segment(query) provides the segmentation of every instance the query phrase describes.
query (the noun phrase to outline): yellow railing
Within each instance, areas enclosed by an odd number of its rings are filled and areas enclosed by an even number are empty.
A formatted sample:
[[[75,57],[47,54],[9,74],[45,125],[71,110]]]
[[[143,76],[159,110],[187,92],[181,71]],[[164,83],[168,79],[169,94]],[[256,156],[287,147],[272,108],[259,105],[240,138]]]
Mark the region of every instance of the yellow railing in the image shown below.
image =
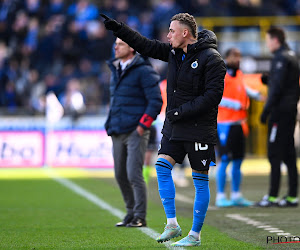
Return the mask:
[[[206,29],[213,30],[217,27],[235,26],[238,27],[255,26],[259,27],[262,39],[264,39],[265,34],[269,27],[273,25],[283,26],[296,25],[300,27],[300,16],[259,16],[253,17],[254,16],[250,17],[196,17],[197,24],[200,25]]]

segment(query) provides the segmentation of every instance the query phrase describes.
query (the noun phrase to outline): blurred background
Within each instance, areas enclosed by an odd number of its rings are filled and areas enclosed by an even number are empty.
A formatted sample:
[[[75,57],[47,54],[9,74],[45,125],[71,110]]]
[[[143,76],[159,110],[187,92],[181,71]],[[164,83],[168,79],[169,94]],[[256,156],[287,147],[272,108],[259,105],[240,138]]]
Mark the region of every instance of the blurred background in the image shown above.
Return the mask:
[[[170,18],[176,13],[187,12],[195,16],[200,30],[204,28],[212,30],[217,34],[219,51],[223,55],[228,48],[237,47],[242,53],[241,69],[246,75],[248,82],[265,94],[266,90],[260,81],[260,74],[269,71],[271,56],[265,46],[265,32],[272,25],[279,25],[285,29],[289,46],[300,56],[300,0],[146,0],[142,1],[130,0],[0,0],[0,167],[20,167],[31,166],[40,167],[44,165],[59,166],[112,167],[111,150],[111,143],[103,128],[109,105],[109,88],[110,72],[105,62],[113,57],[113,44],[115,39],[111,32],[107,32],[99,14],[103,13],[127,24],[148,38],[160,40],[166,42]],[[251,101],[249,116],[250,135],[247,141],[247,157],[266,157],[266,138],[267,128],[259,123],[259,117],[263,106],[263,102]],[[161,80],[166,79],[166,64],[157,60],[152,60],[153,65],[161,76]],[[59,103],[54,102],[47,98],[48,93],[54,93]],[[51,109],[54,114],[46,118],[46,109]],[[295,137],[299,156],[299,132]],[[58,115],[60,107],[63,107],[64,114]]]

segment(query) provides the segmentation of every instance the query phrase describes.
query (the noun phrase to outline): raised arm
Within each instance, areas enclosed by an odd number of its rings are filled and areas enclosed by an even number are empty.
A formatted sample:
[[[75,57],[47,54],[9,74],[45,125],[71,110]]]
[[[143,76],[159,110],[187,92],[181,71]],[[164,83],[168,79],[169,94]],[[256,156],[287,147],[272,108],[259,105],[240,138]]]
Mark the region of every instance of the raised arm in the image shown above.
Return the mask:
[[[157,40],[151,40],[143,36],[139,33],[133,30],[124,23],[120,23],[113,19],[103,14],[99,14],[104,18],[104,22],[106,29],[113,31],[114,35],[118,37],[125,42],[131,47],[140,53],[140,54],[167,62],[169,54],[170,48],[169,44],[161,42]]]

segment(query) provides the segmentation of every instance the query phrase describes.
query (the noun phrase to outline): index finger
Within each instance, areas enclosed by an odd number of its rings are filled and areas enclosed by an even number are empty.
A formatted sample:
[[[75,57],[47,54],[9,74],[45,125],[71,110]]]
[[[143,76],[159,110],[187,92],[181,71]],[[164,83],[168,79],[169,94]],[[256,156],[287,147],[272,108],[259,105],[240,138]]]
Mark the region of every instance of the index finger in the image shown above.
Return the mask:
[[[111,19],[106,15],[101,13],[100,16],[101,16],[106,20]]]

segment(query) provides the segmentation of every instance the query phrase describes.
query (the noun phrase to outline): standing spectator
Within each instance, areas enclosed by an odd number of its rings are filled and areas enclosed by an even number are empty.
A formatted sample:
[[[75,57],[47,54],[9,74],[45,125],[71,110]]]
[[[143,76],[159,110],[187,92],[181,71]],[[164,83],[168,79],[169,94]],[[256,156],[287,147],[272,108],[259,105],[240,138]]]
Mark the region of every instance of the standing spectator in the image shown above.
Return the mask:
[[[0,0],[0,36],[2,41],[2,39],[4,40],[6,44],[8,44],[11,34],[11,27],[13,23],[16,13],[20,8],[22,5],[20,0]]]
[[[91,0],[78,0],[77,3],[72,4],[68,9],[68,14],[73,20],[77,31],[79,32],[84,30],[86,25],[88,21],[96,20],[98,16],[98,10],[96,6],[89,1]]]
[[[59,88],[60,91],[60,87],[58,83],[58,77],[54,74],[50,72],[45,75],[43,79],[43,84],[45,87],[45,94],[49,94],[48,93],[53,91],[56,95],[58,97],[61,92],[58,91]]]
[[[109,66],[112,72],[110,91],[111,96],[110,109],[108,117],[105,126],[108,135],[112,137],[113,145],[113,152],[115,176],[121,190],[126,205],[127,213],[123,221],[116,224],[116,226],[139,227],[146,226],[146,188],[143,176],[143,170],[144,156],[149,138],[149,129],[152,123],[156,118],[160,111],[162,103],[159,86],[158,87],[159,76],[153,69],[148,60],[139,55],[124,42],[118,38],[115,43],[115,56],[117,57],[109,62]]]
[[[87,26],[91,21],[95,21],[98,17],[98,11],[97,7],[93,4],[92,4],[90,0],[77,0],[77,2],[75,3],[70,5],[67,12],[68,12],[69,28],[73,35],[76,35],[78,40],[83,44],[85,44],[87,39]]]
[[[44,28],[43,32],[43,36],[39,39],[35,53],[33,53],[33,66],[40,72],[44,74],[49,72],[49,71],[54,64],[57,53],[60,47],[61,37],[61,32],[56,29],[54,19],[49,19],[45,25]]]
[[[217,16],[221,8],[216,7],[216,4],[210,0],[194,0],[190,1],[191,8],[190,6],[190,8],[195,16],[207,16],[205,17],[213,16]],[[220,3],[219,4],[220,6]]]
[[[197,246],[201,245],[200,234],[208,207],[210,197],[208,173],[209,167],[215,160],[214,146],[217,141],[217,109],[222,97],[226,70],[224,62],[217,50],[216,35],[211,31],[203,30],[197,35],[197,24],[195,18],[187,13],[179,13],[171,18],[168,36],[169,44],[154,40],[150,40],[131,29],[123,23],[118,22],[104,15],[106,28],[114,31],[115,35],[123,39],[141,54],[168,62],[167,99],[166,117],[162,131],[163,136],[156,166],[157,178],[161,200],[164,207],[167,219],[167,224],[163,233],[157,238],[157,242],[164,242],[181,235],[182,231],[177,221],[175,203],[175,188],[172,176],[172,170],[175,163],[181,163],[187,154],[193,170],[192,174],[195,188],[195,197],[193,219],[193,224],[188,236],[173,244],[173,246]]]
[[[115,0],[114,2],[114,6],[113,10],[115,12],[113,13],[116,18],[117,19],[122,18],[122,16],[126,17],[130,16],[130,12],[129,3],[127,0]]]
[[[85,112],[85,103],[83,95],[81,91],[80,81],[76,78],[71,78],[67,83],[66,90],[59,96],[59,100],[62,105],[64,109],[65,113],[70,115],[74,118],[72,119],[76,119]]]
[[[50,1],[46,8],[45,9],[45,14],[44,18],[47,20],[53,16],[56,15],[64,15],[65,11],[66,8],[63,0],[50,0]]]
[[[152,39],[153,37],[154,28],[153,23],[153,17],[152,12],[148,11],[144,11],[140,13],[139,17],[140,21],[139,30],[141,34],[147,37]]]
[[[114,39],[112,35],[108,33],[103,24],[98,21],[93,21],[95,22],[90,22],[87,27],[87,32],[88,40],[85,45],[83,52],[83,56],[84,56],[91,60],[93,64],[93,67],[99,66],[99,62],[107,60],[112,57],[111,56],[111,51],[112,50],[106,49],[111,47],[114,41]],[[99,71],[98,67],[96,70]]]
[[[297,104],[299,97],[299,69],[298,60],[294,52],[290,50],[286,42],[284,31],[278,27],[272,27],[267,31],[266,38],[266,42],[268,49],[275,55],[272,60],[270,73],[267,81],[268,89],[268,95],[267,100],[260,118],[262,123],[266,123],[268,118],[268,158],[271,165],[270,184],[269,194],[264,196],[262,200],[256,204],[259,206],[264,207],[276,206],[285,207],[289,206],[293,207],[298,206],[298,200],[297,196],[298,186],[298,175],[296,163],[296,154],[294,142],[294,134],[297,111]],[[288,194],[281,200],[278,199],[279,192],[281,172],[280,168],[283,161],[286,165],[288,170],[289,187]]]
[[[37,48],[38,40],[39,27],[39,23],[38,19],[34,18],[29,19],[28,28],[27,34],[23,42],[22,51],[24,55],[28,55],[28,56]]]
[[[21,53],[21,49],[23,44],[23,42],[27,34],[29,19],[26,13],[22,10],[21,10],[16,13],[16,16],[11,28],[11,33],[10,42],[9,42],[11,47],[15,52],[16,53]]]
[[[42,19],[43,12],[42,3],[41,5],[40,0],[25,0],[25,8],[24,8],[29,17],[35,17],[40,19],[41,17]]]
[[[163,0],[161,1],[156,3],[156,4],[153,9],[153,18],[154,32],[154,36],[158,38],[159,33],[162,28],[164,29],[168,27],[169,23],[169,21],[172,17],[174,15],[177,13],[181,12],[181,7],[177,4],[175,0]]]
[[[64,65],[73,64],[77,64],[82,53],[81,54],[81,50],[80,46],[77,45],[76,41],[71,35],[67,35],[62,41],[60,51],[63,62]]]
[[[66,87],[68,82],[72,79],[74,78],[78,78],[78,75],[76,67],[74,64],[68,63],[70,64],[64,64],[63,68],[58,77],[55,83],[55,85],[51,90],[58,96],[60,96],[65,90],[66,92],[67,87]]]
[[[101,9],[102,13],[108,14],[109,15],[113,15],[114,7],[114,2],[110,0],[103,0],[102,2]]]
[[[260,99],[260,93],[251,89],[245,85],[242,71],[239,69],[241,54],[239,50],[235,48],[231,48],[225,53],[226,59],[227,72],[225,76],[224,89],[223,96],[218,111],[218,148],[221,161],[217,171],[217,188],[216,205],[217,207],[240,206],[249,206],[254,204],[244,198],[241,193],[240,187],[242,180],[241,166],[245,153],[245,139],[248,134],[247,115],[247,111],[250,102],[248,96],[256,99]],[[226,169],[230,162],[232,163],[232,175],[231,179],[232,183],[231,188],[231,200],[227,200],[225,192],[226,180]]]
[[[6,83],[8,80],[7,70],[8,66],[9,55],[8,48],[4,42],[0,41],[0,84],[0,106],[2,102],[2,97],[3,93]]]
[[[40,80],[39,72],[35,69],[30,69],[26,75],[24,86],[24,89],[22,99],[23,106],[27,107],[29,109],[35,113],[36,112],[41,112],[43,111],[43,107],[41,105],[40,101],[40,97],[44,95],[45,91],[45,87]]]
[[[259,14],[260,1],[244,0],[232,0],[234,1],[229,1],[229,6],[230,14],[233,16],[255,16]],[[264,1],[267,2],[272,2],[270,1]],[[274,2],[276,1],[271,1]]]
[[[5,87],[5,89],[3,94],[4,98],[4,104],[6,108],[7,106],[8,111],[15,111],[18,106],[20,106],[20,99],[17,94],[16,91],[15,87],[15,83],[11,81],[8,81]]]

